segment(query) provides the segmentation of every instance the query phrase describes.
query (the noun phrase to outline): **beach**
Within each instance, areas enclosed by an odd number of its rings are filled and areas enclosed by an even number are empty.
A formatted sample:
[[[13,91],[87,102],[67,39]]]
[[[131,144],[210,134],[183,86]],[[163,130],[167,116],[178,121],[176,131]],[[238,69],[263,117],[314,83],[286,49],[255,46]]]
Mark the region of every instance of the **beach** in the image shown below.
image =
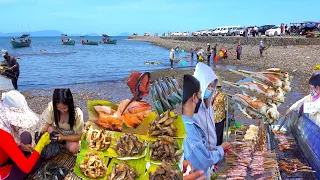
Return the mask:
[[[283,116],[288,108],[295,102],[309,93],[308,80],[313,71],[312,69],[315,63],[320,62],[319,55],[320,54],[319,45],[301,46],[273,46],[269,48],[263,58],[259,58],[258,46],[247,45],[243,45],[243,52],[241,60],[235,60],[235,44],[227,44],[219,43],[217,48],[227,48],[229,51],[229,58],[214,64],[213,68],[216,74],[220,76],[227,81],[236,82],[244,78],[229,71],[228,69],[241,69],[253,71],[258,71],[263,69],[276,67],[288,72],[294,77],[291,85],[292,90],[287,96],[285,103],[280,106],[278,110]],[[101,99],[118,103],[122,100],[132,98],[132,94],[126,84],[126,77],[116,81],[84,83],[75,84],[64,86],[56,86],[59,88],[70,88],[73,94],[75,105],[81,108],[84,113],[84,121],[88,120],[86,105],[88,100],[96,100]],[[54,88],[40,88],[36,89],[21,91],[25,96],[30,107],[34,112],[40,115],[45,109],[52,98]],[[193,45],[201,47],[205,47],[206,43],[173,40],[156,37],[140,37],[133,40],[152,42],[156,46],[160,46],[168,49],[178,45],[187,51]],[[193,74],[194,67],[182,68],[170,70],[168,65],[168,69],[154,70],[151,74],[152,80],[164,77],[175,77],[182,86],[184,74]],[[151,103],[152,101],[150,95],[144,99]],[[180,108],[174,111],[181,113]],[[128,74],[133,69],[127,69]],[[178,62],[174,67],[179,66]],[[195,67],[196,59],[193,64]]]

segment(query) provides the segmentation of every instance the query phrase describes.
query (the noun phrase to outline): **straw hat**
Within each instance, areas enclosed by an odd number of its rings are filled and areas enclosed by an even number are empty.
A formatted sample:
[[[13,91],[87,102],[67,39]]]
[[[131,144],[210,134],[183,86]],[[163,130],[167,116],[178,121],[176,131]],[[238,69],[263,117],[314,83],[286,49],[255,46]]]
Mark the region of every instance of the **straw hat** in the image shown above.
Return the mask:
[[[39,122],[39,118],[28,106],[24,96],[19,92],[15,90],[13,90],[2,94],[2,96],[0,104],[0,120],[3,123],[9,124],[14,126],[17,127],[25,129],[25,128],[29,128],[35,125]]]
[[[217,87],[222,87],[223,86],[222,79],[220,76],[217,76],[218,80]]]

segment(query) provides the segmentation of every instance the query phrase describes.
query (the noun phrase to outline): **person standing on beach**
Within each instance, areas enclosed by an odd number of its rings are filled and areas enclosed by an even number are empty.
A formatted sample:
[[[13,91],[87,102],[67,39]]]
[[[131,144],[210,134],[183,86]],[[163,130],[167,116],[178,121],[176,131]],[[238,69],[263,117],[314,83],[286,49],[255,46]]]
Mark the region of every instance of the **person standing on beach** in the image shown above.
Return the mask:
[[[4,61],[0,64],[0,66],[5,66],[9,69],[5,70],[5,74],[9,74],[12,82],[12,84],[17,91],[18,87],[18,80],[20,72],[19,63],[18,63],[16,58],[8,55],[8,51],[6,50],[2,50],[2,57],[4,57]]]
[[[201,46],[199,50],[197,53],[197,64],[199,61],[203,61],[204,59],[204,51]]]
[[[281,31],[280,35],[283,36],[284,32],[284,24],[282,23],[280,27]]]
[[[240,42],[239,40],[237,47],[236,48],[237,60],[240,60],[241,59],[242,47]]]
[[[264,52],[265,47],[263,43],[263,41],[260,41],[259,51],[260,53],[260,57],[263,57],[263,50]]]
[[[171,49],[170,53],[169,58],[171,65],[171,69],[173,69],[174,53],[174,49]]]
[[[211,48],[210,43],[207,43],[207,63],[209,67],[210,65],[210,61],[211,53],[211,49],[210,46]]]
[[[217,58],[216,57],[217,49],[217,44],[214,44],[216,45],[212,48],[213,50],[212,54],[213,52],[213,59]]]
[[[192,47],[190,49],[191,56],[191,60],[193,60],[194,52],[194,45],[192,45]]]

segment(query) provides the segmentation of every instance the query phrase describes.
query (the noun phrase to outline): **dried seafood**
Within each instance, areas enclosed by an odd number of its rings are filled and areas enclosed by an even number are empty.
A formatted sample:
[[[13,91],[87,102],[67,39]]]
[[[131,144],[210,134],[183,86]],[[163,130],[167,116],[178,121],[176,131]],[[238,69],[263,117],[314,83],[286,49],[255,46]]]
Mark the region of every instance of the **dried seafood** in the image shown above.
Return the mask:
[[[111,180],[133,180],[138,177],[139,177],[139,175],[134,168],[130,167],[127,163],[123,162],[118,163],[120,164],[113,164],[112,171],[108,179]]]
[[[108,133],[104,133],[104,130],[102,130],[94,129],[91,125],[89,129],[87,132],[86,140],[88,143],[88,147],[92,150],[104,151],[108,149],[110,145],[112,139],[110,134]]]
[[[91,153],[86,153],[84,157],[88,157],[88,158],[81,162],[79,165],[81,171],[86,177],[93,178],[97,178],[106,176],[107,168],[103,158],[101,158],[98,154],[94,152],[89,152]]]
[[[182,180],[181,175],[180,177],[181,172],[173,167],[172,167],[170,163],[167,163],[164,161],[163,160],[161,165],[157,167],[156,171],[152,173],[150,171],[149,176],[149,180]]]
[[[232,96],[232,99],[238,103],[240,107],[239,108],[239,109],[244,112],[242,113],[249,114],[249,116],[252,116],[252,114],[256,114],[258,117],[257,113],[261,114],[267,118],[266,122],[264,123],[270,124],[274,123],[276,121],[280,118],[280,114],[277,109],[277,105],[273,103],[266,103],[258,99],[255,99],[249,96],[248,96],[241,94],[236,94]],[[248,112],[251,111],[253,112]]]
[[[180,149],[179,144],[176,140],[170,137],[166,136],[165,136],[163,137],[162,137],[158,140],[154,142],[150,145],[150,159],[153,160],[163,160],[167,162],[175,164],[175,163],[179,162],[180,159],[183,153],[183,151],[184,150]]]
[[[98,112],[99,116],[97,123],[103,127],[104,128],[108,130],[115,131],[122,131],[122,124],[123,124],[122,120],[111,107],[107,106],[94,106],[95,110]]]
[[[147,141],[145,141],[141,142],[137,137],[132,134],[124,133],[117,142],[116,148],[115,149],[119,157],[131,157],[137,155],[141,155],[147,146]]]
[[[150,126],[149,131],[150,136],[156,137],[163,136],[168,136],[172,137],[176,136],[177,132],[177,129],[174,123],[176,117],[172,117],[170,116],[170,112],[168,111],[163,118],[159,118],[152,122]]]
[[[151,107],[149,103],[144,101],[134,101],[129,104],[130,100],[127,99],[120,102],[116,115],[121,118],[123,121],[128,127],[135,128],[139,126],[148,114],[152,112],[151,109]]]

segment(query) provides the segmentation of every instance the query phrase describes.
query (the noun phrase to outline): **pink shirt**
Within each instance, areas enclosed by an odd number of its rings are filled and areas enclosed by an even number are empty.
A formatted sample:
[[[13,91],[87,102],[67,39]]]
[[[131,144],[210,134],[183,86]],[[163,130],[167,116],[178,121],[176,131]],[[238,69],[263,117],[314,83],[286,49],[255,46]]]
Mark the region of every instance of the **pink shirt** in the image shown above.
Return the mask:
[[[317,96],[313,98],[312,102],[314,102],[318,99],[320,98],[320,94],[318,95]]]

